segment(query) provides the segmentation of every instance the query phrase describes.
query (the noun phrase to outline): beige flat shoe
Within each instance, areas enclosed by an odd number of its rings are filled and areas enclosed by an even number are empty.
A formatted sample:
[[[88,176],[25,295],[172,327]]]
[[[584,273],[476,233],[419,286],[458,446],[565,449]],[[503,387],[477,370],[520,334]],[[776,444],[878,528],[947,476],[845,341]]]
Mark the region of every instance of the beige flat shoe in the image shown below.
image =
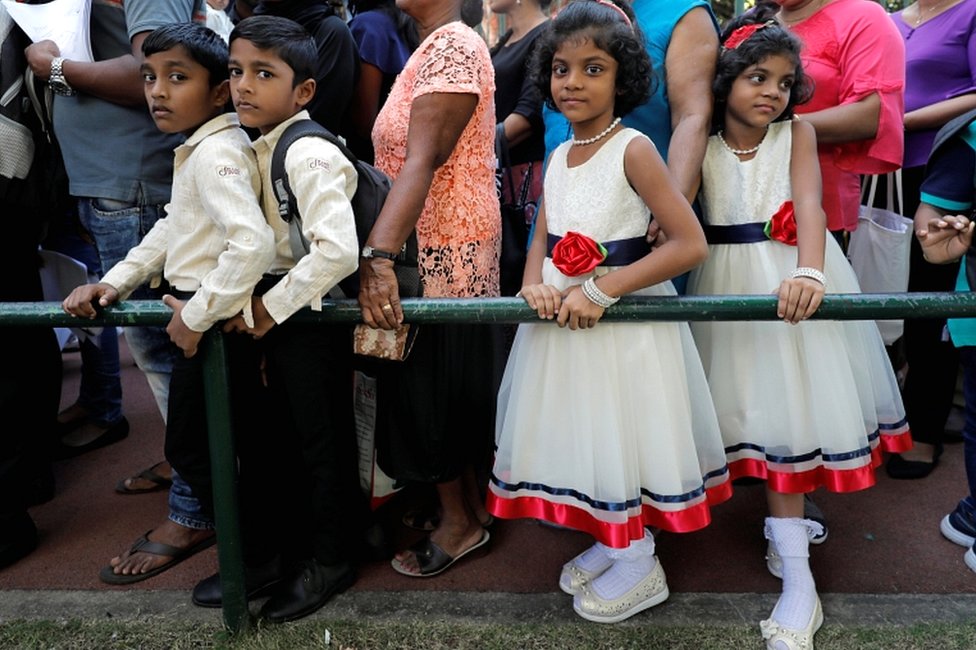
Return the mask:
[[[760,627],[763,638],[766,642],[766,650],[779,650],[775,644],[782,643],[789,650],[814,650],[814,644],[813,639],[815,634],[820,628],[823,622],[823,614],[820,600],[818,597],[810,620],[806,628],[802,630],[788,629],[783,627],[771,618],[760,622]]]
[[[559,585],[562,591],[570,595],[576,595],[584,586],[604,573],[612,564],[612,559],[605,557],[606,561],[604,565],[596,570],[589,571],[581,568],[577,563],[583,555],[590,551],[592,547],[587,549],[562,566],[559,582]]]
[[[586,620],[602,623],[616,623],[663,602],[670,596],[661,562],[655,557],[655,566],[649,574],[629,591],[619,598],[611,600],[602,600],[592,589],[591,584],[585,584],[574,598],[574,611]]]

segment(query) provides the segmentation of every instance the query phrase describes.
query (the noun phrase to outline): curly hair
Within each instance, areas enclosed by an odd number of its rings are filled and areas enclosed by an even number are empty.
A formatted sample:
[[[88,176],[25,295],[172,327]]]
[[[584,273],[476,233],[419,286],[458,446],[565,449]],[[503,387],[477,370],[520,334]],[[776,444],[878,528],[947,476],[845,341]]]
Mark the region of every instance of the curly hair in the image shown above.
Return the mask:
[[[649,99],[654,82],[652,65],[646,49],[643,34],[637,26],[633,11],[627,2],[617,1],[612,2],[620,11],[607,4],[613,0],[572,0],[550,23],[538,41],[528,69],[548,108],[557,109],[551,91],[552,62],[557,49],[566,42],[582,42],[589,40],[598,48],[609,54],[618,62],[614,116],[624,116]],[[630,22],[623,21],[624,14]]]
[[[713,88],[714,97],[713,128],[721,128],[727,106],[727,100],[734,82],[744,70],[763,61],[768,57],[777,55],[788,57],[796,67],[789,100],[783,112],[775,121],[792,120],[795,106],[809,101],[813,93],[813,80],[804,72],[800,56],[802,45],[798,38],[773,20],[779,6],[760,2],[754,10],[737,17],[725,24],[720,40],[724,44],[736,29],[750,25],[764,25],[732,49],[721,48]]]

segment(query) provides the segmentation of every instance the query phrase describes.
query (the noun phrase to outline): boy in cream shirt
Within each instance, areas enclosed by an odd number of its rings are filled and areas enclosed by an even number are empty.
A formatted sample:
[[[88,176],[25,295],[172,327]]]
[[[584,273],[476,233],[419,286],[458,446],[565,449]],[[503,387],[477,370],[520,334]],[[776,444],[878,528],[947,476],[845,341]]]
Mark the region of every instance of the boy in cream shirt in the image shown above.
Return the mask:
[[[271,186],[270,165],[275,145],[289,124],[309,116],[304,108],[315,95],[316,46],[312,38],[299,24],[281,17],[261,15],[240,21],[230,36],[230,80],[232,97],[242,124],[262,133],[253,144],[262,176],[264,214],[275,231],[277,254],[268,279],[255,291],[253,328],[238,316],[226,327],[260,337],[265,346],[267,379],[275,416],[275,433],[280,445],[298,444],[299,453],[290,476],[274,478],[291,481],[294,496],[282,501],[282,507],[299,506],[290,519],[296,524],[293,529],[279,531],[284,556],[295,559],[261,610],[261,617],[270,622],[290,621],[310,614],[353,583],[370,513],[358,483],[352,392],[352,326],[293,323],[291,315],[303,308],[321,309],[321,300],[336,283],[357,270],[359,249],[351,202],[359,180],[354,167],[336,147],[317,136],[295,140],[286,153],[285,169],[298,204],[304,236],[310,242],[309,253],[297,260],[293,257],[288,225],[279,217]]]
[[[146,100],[152,117],[160,131],[187,135],[185,143],[176,148],[172,194],[165,218],[158,221],[139,243],[97,283],[79,286],[63,301],[64,310],[76,316],[93,319],[97,309],[125,298],[139,285],[162,275],[171,289],[163,300],[174,312],[166,330],[172,342],[183,351],[173,370],[165,440],[167,458],[189,485],[211,522],[213,507],[201,361],[196,355],[201,336],[216,323],[242,313],[251,321],[250,298],[254,287],[274,259],[274,236],[259,206],[260,177],[250,144],[234,113],[224,113],[228,98],[227,47],[217,34],[197,23],[162,26],[144,39],[142,70]],[[188,528],[168,519],[101,570],[100,579],[111,584],[129,584],[158,574],[215,542],[212,530]],[[227,338],[235,430],[243,463],[263,432],[260,425],[262,391],[257,344],[247,336]]]

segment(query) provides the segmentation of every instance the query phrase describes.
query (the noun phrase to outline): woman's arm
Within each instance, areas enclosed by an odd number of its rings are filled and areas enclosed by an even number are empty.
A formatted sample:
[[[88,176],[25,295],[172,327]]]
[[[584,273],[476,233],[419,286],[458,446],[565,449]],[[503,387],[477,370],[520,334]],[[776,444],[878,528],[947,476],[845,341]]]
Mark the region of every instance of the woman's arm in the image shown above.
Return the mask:
[[[712,83],[714,76],[719,42],[717,32],[707,11],[701,6],[688,12],[676,25],[667,50],[665,63],[667,90],[672,122],[672,134],[668,152],[668,166],[678,183],[679,188],[689,202],[693,202],[699,188],[701,168],[705,152],[712,111]]]
[[[379,68],[365,61],[361,61],[360,76],[356,86],[351,108],[351,118],[355,129],[358,135],[365,140],[369,141],[375,120],[381,106],[381,91],[383,79],[383,73]]]
[[[939,128],[954,118],[976,107],[976,93],[969,93],[922,107],[913,111],[907,112],[904,117],[905,131],[913,131]]]
[[[880,116],[881,103],[880,96],[875,92],[856,102],[836,106],[810,113],[804,113],[801,117],[815,128],[817,141],[821,143],[840,143],[874,138],[877,134]]]
[[[399,251],[420,217],[436,170],[447,161],[476,108],[479,96],[471,93],[428,93],[413,99],[408,130],[405,162],[388,196],[366,243],[377,250],[391,252]],[[381,257],[361,261],[360,268],[361,286],[359,300],[365,323],[370,326],[393,329],[402,323],[403,317],[392,261]]]

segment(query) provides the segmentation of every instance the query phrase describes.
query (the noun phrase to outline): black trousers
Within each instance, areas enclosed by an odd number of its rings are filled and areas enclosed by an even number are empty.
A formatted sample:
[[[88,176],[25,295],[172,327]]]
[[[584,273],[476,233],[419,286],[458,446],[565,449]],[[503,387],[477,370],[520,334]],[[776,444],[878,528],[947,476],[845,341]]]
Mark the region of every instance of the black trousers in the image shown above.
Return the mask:
[[[352,327],[347,325],[292,324],[286,322],[272,329],[262,341],[266,356],[267,379],[271,398],[275,440],[288,450],[291,460],[280,479],[287,493],[280,503],[289,531],[285,556],[313,557],[324,565],[353,561],[364,552],[363,533],[372,521],[368,502],[359,485],[358,461],[353,408]]]
[[[60,352],[54,330],[49,327],[10,327],[1,331],[6,341],[3,361],[0,365],[0,412],[5,413],[7,420],[0,430],[0,532],[4,526],[5,518],[15,515],[22,516],[30,502],[31,486],[39,480],[50,480],[51,467],[47,451],[53,436],[60,401],[62,373]],[[0,204],[0,212],[6,216],[3,235],[0,239],[0,302],[30,302],[43,300],[39,270],[41,261],[37,251],[41,236],[41,225],[36,216],[9,204]],[[16,419],[20,424],[11,424]]]
[[[231,421],[239,470],[239,489],[241,520],[245,559],[248,564],[261,564],[278,553],[278,531],[267,522],[277,512],[278,484],[274,479],[282,463],[276,446],[274,433],[266,423],[269,412],[268,394],[262,383],[260,365],[262,351],[260,345],[249,335],[230,334],[223,336],[228,365]],[[202,353],[188,359],[181,354],[177,356],[171,377],[165,444],[166,457],[199,500],[204,513],[212,517],[214,512],[213,486],[205,398],[205,382],[214,381],[205,374]]]
[[[946,319],[906,319],[902,343],[908,370],[903,391],[904,404],[913,439],[918,442],[937,444],[942,441],[946,422],[952,406],[958,374],[959,356],[951,341],[942,340]],[[908,292],[953,292],[959,267],[958,263],[940,265],[932,264],[924,260],[918,240],[913,236],[911,246]],[[906,216],[913,217],[920,201],[920,189],[924,176],[924,167],[903,169],[903,190]],[[885,189],[879,185],[879,193]]]

